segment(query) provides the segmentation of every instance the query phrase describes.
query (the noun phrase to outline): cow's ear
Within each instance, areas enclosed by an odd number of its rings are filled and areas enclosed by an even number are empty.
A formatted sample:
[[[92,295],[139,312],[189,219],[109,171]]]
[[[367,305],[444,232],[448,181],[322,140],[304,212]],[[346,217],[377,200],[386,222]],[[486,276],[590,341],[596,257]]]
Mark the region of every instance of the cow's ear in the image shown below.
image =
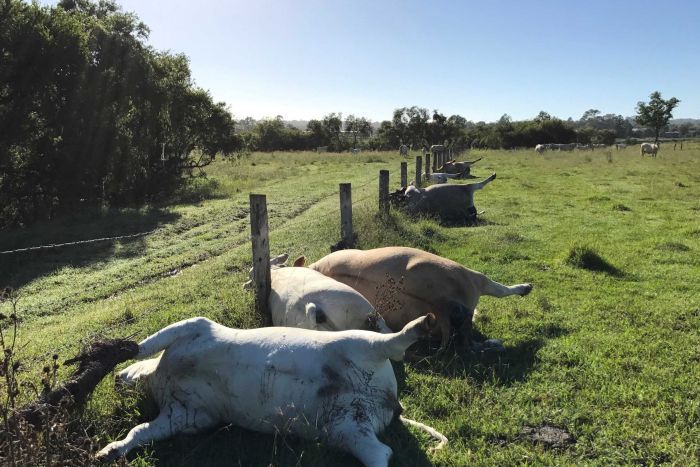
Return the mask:
[[[294,264],[293,262],[293,267],[303,267],[305,264],[306,259],[305,256],[302,255],[295,259]]]
[[[270,262],[270,266],[282,265],[283,264],[287,261],[288,257],[288,253],[284,253],[276,257],[271,259]]]
[[[315,303],[308,303],[305,308],[306,315],[307,321],[313,326],[312,330],[316,328],[316,325],[325,323],[327,321],[327,317],[325,313],[322,309],[316,307]]]

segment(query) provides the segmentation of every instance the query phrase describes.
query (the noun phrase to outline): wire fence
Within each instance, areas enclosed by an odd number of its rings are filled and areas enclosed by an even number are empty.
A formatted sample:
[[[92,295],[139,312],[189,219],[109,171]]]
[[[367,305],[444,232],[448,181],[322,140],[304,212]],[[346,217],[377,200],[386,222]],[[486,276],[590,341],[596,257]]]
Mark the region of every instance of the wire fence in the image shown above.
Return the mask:
[[[97,338],[115,337],[116,331],[125,329],[135,322],[136,317],[127,317],[116,321],[111,321],[108,325],[100,327],[90,332],[79,340],[67,342],[34,356],[23,359],[25,366],[31,366],[42,361],[50,361],[54,355],[58,355],[69,350],[75,351]],[[114,241],[141,237],[165,231],[161,228],[135,234],[106,237],[22,248],[0,252],[0,254],[10,254],[36,250],[48,249],[100,242]],[[337,189],[332,192],[325,193],[315,199],[311,205],[306,208],[296,212],[291,216],[278,219],[270,225],[270,230],[283,228],[287,224],[301,216],[304,212],[338,194]],[[179,269],[195,265],[241,247],[250,241],[250,234],[238,238],[219,251],[201,256],[198,260],[180,265]],[[161,271],[140,279],[136,284],[126,284],[120,291],[110,293],[110,298],[126,290],[145,285],[169,276],[170,266],[167,271]],[[67,297],[63,296],[59,301],[48,305],[48,309],[56,310],[84,294],[82,291]],[[227,217],[237,219],[233,224],[247,223],[246,213],[248,209],[242,209]],[[377,178],[373,178],[354,186],[352,191],[357,192],[373,183],[377,183]],[[353,205],[358,205],[372,198],[376,198],[376,193],[370,193],[361,197],[353,199]],[[340,206],[324,211],[326,216],[340,214]],[[87,302],[96,301],[107,298],[106,296],[96,296]],[[145,315],[155,312],[160,308],[145,311]],[[193,229],[203,225],[194,225]],[[43,309],[47,309],[46,304]],[[127,337],[132,337],[138,333]]]

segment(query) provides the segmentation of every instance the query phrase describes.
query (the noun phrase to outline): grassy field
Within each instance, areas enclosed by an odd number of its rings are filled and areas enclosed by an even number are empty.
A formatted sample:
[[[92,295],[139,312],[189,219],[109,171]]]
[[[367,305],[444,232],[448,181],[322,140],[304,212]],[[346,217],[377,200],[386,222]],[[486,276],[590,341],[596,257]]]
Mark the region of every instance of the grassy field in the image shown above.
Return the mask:
[[[98,335],[141,338],[176,320],[201,314],[233,327],[254,327],[258,322],[252,311],[252,297],[241,289],[250,265],[248,192],[267,194],[271,233],[271,254],[305,255],[311,262],[325,255],[339,238],[338,182],[353,183],[354,221],[361,249],[398,244],[422,248],[452,259],[504,283],[533,282],[534,290],[527,298],[482,298],[475,328],[480,338],[501,338],[507,350],[501,354],[432,356],[418,363],[395,364],[401,399],[408,416],[435,427],[450,439],[447,449],[428,454],[432,442],[422,433],[393,424],[381,438],[394,450],[393,465],[636,464],[698,465],[700,456],[700,147],[696,145],[680,152],[663,147],[658,158],[640,158],[637,149],[536,155],[533,151],[475,151],[467,157],[484,156],[472,171],[479,179],[497,171],[497,179],[475,196],[476,207],[485,212],[478,227],[444,227],[429,219],[412,220],[394,212],[386,223],[375,217],[379,169],[390,169],[392,190],[398,186],[400,157],[392,153],[375,153],[361,156],[303,153],[255,154],[239,162],[219,161],[207,169],[208,177],[195,179],[175,204],[134,210],[108,211],[73,217],[19,231],[0,233],[0,251],[19,247],[149,231],[153,233],[136,239],[60,248],[41,252],[0,255],[0,284],[10,284],[19,291],[20,336],[26,378],[38,377],[42,365],[56,352],[64,359],[74,355],[82,341]],[[231,426],[218,431],[160,442],[131,455],[133,465],[358,465],[350,456],[296,439],[261,435]],[[133,397],[117,396],[110,381],[103,381],[83,415],[98,445],[123,436],[128,429],[154,413]],[[531,441],[525,431],[545,425],[566,429],[573,441],[555,448]]]

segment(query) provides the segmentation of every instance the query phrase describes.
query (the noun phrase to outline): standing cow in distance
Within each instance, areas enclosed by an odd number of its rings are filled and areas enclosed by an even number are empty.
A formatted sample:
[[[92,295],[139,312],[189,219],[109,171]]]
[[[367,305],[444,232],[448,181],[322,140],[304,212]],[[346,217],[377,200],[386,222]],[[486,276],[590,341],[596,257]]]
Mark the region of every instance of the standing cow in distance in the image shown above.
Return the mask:
[[[644,157],[644,154],[649,154],[653,157],[656,157],[658,151],[660,146],[658,143],[642,143],[640,146],[640,155]]]
[[[407,145],[403,144],[401,144],[399,148],[399,152],[400,156],[404,157],[408,157],[409,153],[409,148]]]
[[[542,154],[545,152],[546,148],[547,147],[543,144],[538,144],[535,146],[535,150],[538,154]]]

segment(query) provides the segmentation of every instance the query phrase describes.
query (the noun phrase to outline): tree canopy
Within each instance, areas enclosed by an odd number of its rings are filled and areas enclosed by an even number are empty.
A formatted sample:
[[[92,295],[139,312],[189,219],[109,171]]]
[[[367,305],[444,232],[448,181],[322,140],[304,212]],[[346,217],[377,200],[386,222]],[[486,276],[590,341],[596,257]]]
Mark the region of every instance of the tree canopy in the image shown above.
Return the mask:
[[[656,91],[650,95],[650,101],[647,103],[640,101],[637,105],[637,112],[636,121],[641,125],[651,128],[654,132],[655,142],[658,143],[659,134],[668,124],[672,116],[672,111],[681,101],[674,97],[667,100],[662,99],[660,92]]]
[[[118,204],[140,202],[173,189],[180,182],[182,173],[207,164],[220,152],[232,151],[237,145],[233,120],[224,103],[215,103],[208,92],[193,86],[188,60],[184,55],[156,51],[147,45],[148,29],[133,13],[124,13],[114,1],[62,0],[55,8],[7,0],[0,5],[0,189],[0,227],[51,217],[55,212],[69,208],[78,202]]]

